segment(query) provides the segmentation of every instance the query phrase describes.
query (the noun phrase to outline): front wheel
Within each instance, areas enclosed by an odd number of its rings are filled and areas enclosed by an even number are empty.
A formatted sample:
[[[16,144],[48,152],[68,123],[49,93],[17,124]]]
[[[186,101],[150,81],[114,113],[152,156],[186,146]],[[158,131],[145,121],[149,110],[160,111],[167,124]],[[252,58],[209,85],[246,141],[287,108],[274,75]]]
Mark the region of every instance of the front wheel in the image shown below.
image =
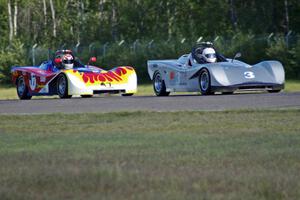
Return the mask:
[[[57,92],[60,98],[71,98],[72,96],[73,95],[68,95],[68,82],[67,78],[64,74],[60,74],[57,80]]]
[[[158,72],[157,71],[154,75],[153,80],[153,85],[154,91],[157,97],[158,96],[167,96],[171,93],[166,91],[166,87],[164,81],[163,81],[160,73]]]
[[[17,90],[17,94],[19,98],[19,99],[24,100],[33,98],[32,97],[32,96],[28,94],[28,89],[25,83],[25,80],[23,76],[19,77],[17,80],[17,84],[16,88]]]
[[[214,94],[211,90],[211,80],[209,71],[207,69],[203,69],[200,71],[199,82],[200,90],[202,95],[207,95]]]

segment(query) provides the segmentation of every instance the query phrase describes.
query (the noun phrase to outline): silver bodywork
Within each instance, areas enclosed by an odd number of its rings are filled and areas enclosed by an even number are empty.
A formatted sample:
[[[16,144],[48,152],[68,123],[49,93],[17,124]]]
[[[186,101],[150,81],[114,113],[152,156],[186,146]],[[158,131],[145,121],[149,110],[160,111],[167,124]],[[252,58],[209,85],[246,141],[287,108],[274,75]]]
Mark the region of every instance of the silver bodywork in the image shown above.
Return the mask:
[[[182,91],[195,92],[200,91],[199,80],[200,71],[205,68],[209,71],[210,79],[210,84],[212,92],[232,92],[236,90],[280,90],[284,88],[285,76],[284,69],[281,63],[277,61],[264,61],[254,65],[249,65],[240,61],[231,59],[227,59],[227,62],[219,62],[215,63],[199,64],[193,59],[191,54],[186,54],[175,60],[150,60],[147,62],[148,68],[148,73],[152,81],[155,73],[159,72],[165,84],[166,91],[171,92]]]

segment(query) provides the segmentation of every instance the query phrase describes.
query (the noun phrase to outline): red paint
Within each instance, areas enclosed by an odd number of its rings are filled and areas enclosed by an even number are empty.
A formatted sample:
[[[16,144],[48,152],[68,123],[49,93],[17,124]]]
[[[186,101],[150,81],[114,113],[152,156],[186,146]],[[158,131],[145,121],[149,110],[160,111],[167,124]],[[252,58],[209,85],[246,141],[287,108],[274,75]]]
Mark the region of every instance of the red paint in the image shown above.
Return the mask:
[[[111,79],[107,73],[103,73],[103,74],[107,81],[112,82],[113,81],[112,77]]]
[[[55,58],[54,62],[55,60],[55,63],[59,64],[62,63],[62,59],[60,58]]]
[[[83,75],[82,78],[85,83],[87,83],[89,79],[88,76]]]
[[[104,76],[101,74],[98,75],[98,80],[102,82],[104,82],[106,80]]]
[[[97,60],[97,58],[95,57],[91,57],[90,60],[90,62],[96,62]]]
[[[122,75],[125,75],[127,72],[127,70],[134,70],[130,67],[126,67],[124,68],[120,67],[113,71],[109,71],[105,73],[101,73],[85,72],[82,75],[82,81],[83,79],[84,83],[88,83],[89,82],[93,84],[95,81],[106,82],[118,81],[117,82],[124,80],[122,78]]]
[[[83,77],[82,75],[83,80],[85,83],[89,82],[94,83],[95,81],[94,82],[96,75],[97,77],[97,74],[88,72],[83,73]]]
[[[118,75],[113,72],[110,71],[106,74],[108,75],[115,80],[119,82],[120,81],[122,80]]]
[[[121,68],[117,68],[115,72],[118,74],[116,75],[122,76],[120,75],[125,75],[127,73],[126,69],[119,67]]]
[[[171,71],[170,74],[170,80],[173,80],[175,77],[175,72]]]

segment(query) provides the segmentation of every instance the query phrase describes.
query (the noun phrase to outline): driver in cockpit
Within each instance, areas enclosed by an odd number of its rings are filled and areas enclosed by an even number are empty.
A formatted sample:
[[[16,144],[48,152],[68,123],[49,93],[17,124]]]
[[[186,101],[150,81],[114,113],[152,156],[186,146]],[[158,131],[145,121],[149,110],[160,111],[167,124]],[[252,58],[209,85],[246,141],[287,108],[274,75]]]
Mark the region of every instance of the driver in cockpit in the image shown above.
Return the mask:
[[[203,50],[201,56],[201,58],[200,58],[203,62],[204,63],[213,63],[217,62],[217,57],[216,52],[213,48],[209,47],[204,49]]]
[[[197,63],[202,64],[209,63],[213,63],[217,62],[217,55],[216,51],[213,47],[213,44],[209,42],[204,42],[206,43],[201,43],[197,46],[192,49],[192,56]]]
[[[211,42],[205,42],[199,44],[193,48],[191,53],[187,56],[187,62],[186,66],[191,67],[195,64],[205,64],[221,62],[227,62],[227,59],[221,54],[216,51]]]
[[[70,54],[66,54],[64,55],[63,56],[62,61],[62,65],[64,69],[73,69],[74,65],[74,57]]]

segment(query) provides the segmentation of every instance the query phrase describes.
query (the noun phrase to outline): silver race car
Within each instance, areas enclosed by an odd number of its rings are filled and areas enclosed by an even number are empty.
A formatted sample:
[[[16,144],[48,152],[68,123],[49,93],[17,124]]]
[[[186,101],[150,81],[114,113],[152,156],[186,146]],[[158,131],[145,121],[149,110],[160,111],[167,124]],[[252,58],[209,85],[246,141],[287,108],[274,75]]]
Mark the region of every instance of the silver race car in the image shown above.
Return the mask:
[[[285,75],[284,69],[281,63],[277,61],[264,61],[254,65],[250,65],[235,59],[242,56],[238,52],[233,59],[229,59],[216,52],[212,44],[210,43],[202,43],[193,48],[191,53],[183,55],[175,60],[150,60],[147,62],[148,68],[148,74],[153,82],[153,86],[156,96],[166,96],[170,94],[170,92],[201,92],[202,95],[209,95],[218,92],[225,94],[231,94],[237,90],[265,90],[269,92],[279,92],[284,89]]]

